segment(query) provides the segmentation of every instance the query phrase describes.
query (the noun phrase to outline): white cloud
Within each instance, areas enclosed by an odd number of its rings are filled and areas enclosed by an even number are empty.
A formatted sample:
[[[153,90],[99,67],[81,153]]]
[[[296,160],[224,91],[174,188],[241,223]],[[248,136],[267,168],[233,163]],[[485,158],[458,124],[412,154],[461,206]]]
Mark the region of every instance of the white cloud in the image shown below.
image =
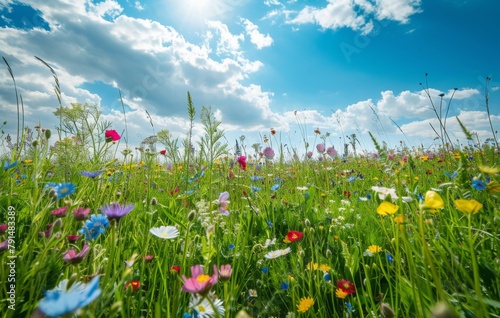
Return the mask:
[[[217,44],[217,53],[222,54],[227,53],[233,55],[238,55],[240,48],[240,41],[244,40],[244,34],[234,35],[231,33],[226,25],[219,21],[208,21],[207,24],[209,28],[215,30],[217,34],[218,34],[220,38]]]
[[[317,24],[324,29],[331,29],[336,30],[342,28],[350,28],[363,34],[368,34],[373,30],[374,26],[373,19],[382,20],[391,20],[403,23],[407,23],[411,15],[421,12],[420,8],[421,0],[378,0],[373,3],[366,0],[328,0],[328,4],[324,7],[306,6],[295,15],[295,17],[287,19],[287,23],[292,24]]]
[[[250,41],[257,46],[258,49],[261,49],[265,47],[271,46],[273,42],[273,40],[269,34],[263,35],[265,34],[260,33],[257,26],[247,19],[241,19],[244,25],[246,33],[250,37]]]

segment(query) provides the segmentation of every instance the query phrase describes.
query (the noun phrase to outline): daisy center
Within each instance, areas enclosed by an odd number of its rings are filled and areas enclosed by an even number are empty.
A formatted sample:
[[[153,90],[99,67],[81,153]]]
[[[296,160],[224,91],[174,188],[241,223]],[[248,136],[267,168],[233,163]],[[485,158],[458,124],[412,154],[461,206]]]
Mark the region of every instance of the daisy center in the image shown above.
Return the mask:
[[[202,275],[197,276],[196,280],[201,283],[204,283],[210,279],[210,276],[205,274],[200,274]]]

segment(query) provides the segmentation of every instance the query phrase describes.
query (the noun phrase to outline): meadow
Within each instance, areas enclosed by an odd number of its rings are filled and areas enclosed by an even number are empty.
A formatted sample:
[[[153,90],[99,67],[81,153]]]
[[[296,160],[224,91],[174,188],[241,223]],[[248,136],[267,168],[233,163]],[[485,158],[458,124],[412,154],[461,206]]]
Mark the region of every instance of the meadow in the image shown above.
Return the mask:
[[[247,148],[242,137],[236,148],[223,142],[224,132],[208,107],[203,107],[199,116],[205,135],[194,142],[191,126],[183,140],[174,139],[167,131],[161,131],[138,145],[127,145],[127,131],[117,132],[110,122],[101,122],[97,106],[73,104],[54,111],[61,121],[57,129],[40,126],[21,128],[18,140],[5,139],[7,152],[2,157],[0,172],[0,311],[4,317],[315,317],[500,317],[499,198],[499,155],[491,145],[450,147],[443,136],[442,147],[431,150],[402,146],[396,149],[381,147],[372,135],[377,152],[339,153],[319,129],[303,132],[313,137],[314,143],[305,145],[305,155],[287,155],[275,129],[270,129],[260,143]],[[199,119],[189,94],[187,112],[192,124]]]

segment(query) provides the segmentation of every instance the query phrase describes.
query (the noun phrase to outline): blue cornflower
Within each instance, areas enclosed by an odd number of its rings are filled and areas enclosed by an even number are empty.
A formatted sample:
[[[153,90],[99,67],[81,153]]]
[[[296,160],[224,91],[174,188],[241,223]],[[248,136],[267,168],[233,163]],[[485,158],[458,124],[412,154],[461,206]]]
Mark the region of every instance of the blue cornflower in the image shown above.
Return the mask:
[[[459,172],[455,171],[451,174],[448,172],[444,172],[445,175],[452,180],[459,174],[457,173]]]
[[[271,188],[272,191],[275,191],[279,189],[280,188],[280,184],[274,184]]]
[[[368,193],[366,196],[367,199],[371,199],[372,195],[371,197],[371,194]]]
[[[329,273],[325,273],[324,276],[324,280],[326,281],[330,281],[331,279],[331,274]]]
[[[479,179],[476,179],[472,181],[472,187],[477,190],[483,190],[487,187],[486,186],[485,182]]]
[[[269,227],[273,227],[271,226],[273,225],[271,221],[267,220],[266,222]]]
[[[4,162],[4,170],[7,170],[14,167],[18,164],[18,161],[15,161],[11,163],[8,160]]]
[[[101,206],[100,209],[110,220],[115,219],[119,220],[119,219],[127,214],[134,208],[134,204],[125,205],[121,205],[117,202],[115,202],[108,205]]]
[[[81,175],[91,178],[92,178],[92,179],[97,177],[103,173],[103,171],[97,171],[91,172],[85,171],[81,171]]]
[[[79,282],[74,283],[71,287],[67,288],[68,284],[68,280],[66,279],[60,282],[56,288],[45,292],[45,297],[39,301],[38,309],[47,316],[52,317],[57,317],[72,313],[77,310],[86,306],[95,300],[101,293],[99,286],[98,276],[95,276],[90,282],[86,284]]]
[[[267,274],[269,272],[268,267],[265,266],[261,268],[261,269],[264,274]]]
[[[255,186],[251,186],[252,192],[257,192],[261,190],[261,188]]]
[[[352,182],[356,180],[356,177],[354,176],[352,176],[348,178],[348,182]]]
[[[260,181],[264,178],[262,176],[250,176],[251,181]]]
[[[60,199],[70,195],[75,192],[76,187],[73,183],[69,182],[66,182],[57,184],[54,189],[56,193],[57,198]]]
[[[87,240],[92,240],[96,239],[99,235],[104,233],[106,228],[109,226],[109,221],[105,215],[101,214],[93,214],[85,223],[83,227],[78,232],[85,235]]]
[[[289,283],[287,282],[282,282],[280,286],[282,290],[288,290],[289,288]]]
[[[354,310],[352,305],[348,302],[345,303],[345,304],[347,308],[349,311],[353,311]]]
[[[235,245],[231,243],[231,244],[228,245],[229,249],[231,249],[231,250],[235,248]]]
[[[394,259],[390,253],[387,253],[386,256],[387,259],[389,263],[395,262],[394,261]]]

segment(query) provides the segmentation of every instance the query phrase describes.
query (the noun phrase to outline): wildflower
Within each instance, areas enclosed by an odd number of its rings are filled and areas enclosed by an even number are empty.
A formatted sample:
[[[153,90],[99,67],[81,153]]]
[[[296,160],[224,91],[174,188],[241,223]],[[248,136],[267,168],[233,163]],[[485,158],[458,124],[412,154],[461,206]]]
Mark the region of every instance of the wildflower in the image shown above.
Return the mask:
[[[67,235],[68,240],[70,243],[74,243],[81,237],[78,235]]]
[[[323,153],[325,152],[325,145],[322,143],[320,143],[316,145],[316,148],[318,152],[322,154]]]
[[[191,266],[191,271],[192,277],[187,278],[183,275],[182,280],[183,278],[184,284],[182,290],[189,293],[196,293],[203,297],[207,295],[212,287],[217,283],[218,279],[218,273],[217,268],[214,264],[214,272],[212,276],[203,273],[203,269],[201,265]]]
[[[109,221],[105,215],[101,214],[92,214],[89,220],[86,221],[83,227],[78,232],[85,235],[87,240],[92,240],[96,239],[99,235],[104,233],[106,228],[109,226]]]
[[[300,299],[300,303],[297,306],[297,310],[302,313],[307,312],[314,304],[314,299],[310,297],[304,297]]]
[[[112,141],[114,142],[120,140],[121,137],[120,136],[116,131],[117,130],[106,130],[105,132],[105,136],[106,142],[110,142]]]
[[[339,298],[343,299],[347,297],[349,295],[346,292],[339,288],[337,288],[336,291],[336,296]]]
[[[384,199],[388,196],[390,196],[392,202],[399,198],[398,197],[396,193],[396,190],[392,188],[380,187],[376,186],[372,186],[371,189],[376,192],[378,193],[380,201],[381,200],[386,200]]]
[[[170,273],[174,273],[176,274],[180,273],[180,266],[174,265],[172,267],[171,265],[170,272]]]
[[[486,166],[478,165],[478,169],[483,173],[492,175],[500,172],[500,168],[496,167],[488,167]]]
[[[288,290],[289,288],[289,283],[287,282],[282,282],[280,285],[281,290]]]
[[[14,167],[18,164],[18,161],[13,161],[11,164],[8,160],[4,162],[4,170],[6,170],[10,169]]]
[[[472,181],[472,187],[477,190],[484,190],[486,187],[486,183],[485,185],[484,181],[477,179],[476,179]]]
[[[253,289],[249,289],[249,297],[258,297],[257,291]]]
[[[63,183],[59,183],[54,189],[54,190],[56,193],[57,198],[60,199],[70,195],[75,192],[76,186],[70,182],[65,182]]]
[[[160,238],[167,239],[171,239],[176,238],[179,234],[179,233],[178,229],[174,226],[161,226],[157,228],[152,228],[150,229],[150,233]]]
[[[331,267],[329,265],[325,264],[321,264],[318,269],[325,273],[331,270]]]
[[[5,241],[1,242],[0,243],[0,253],[4,252],[4,251],[8,250],[9,246],[8,241],[10,240],[6,239]]]
[[[271,135],[275,135],[276,134],[276,130],[273,128],[271,128],[270,131]]]
[[[223,301],[220,299],[213,299],[210,301],[205,297],[201,298],[193,294],[189,303],[189,307],[193,309],[194,313],[193,317],[199,318],[212,317],[224,317],[225,309],[223,305]],[[217,316],[216,314],[217,311]]]
[[[83,260],[90,250],[88,243],[84,243],[82,250],[78,253],[76,253],[74,249],[71,249],[67,251],[63,254],[63,259],[66,263],[73,264],[77,264],[83,261]]]
[[[139,280],[132,280],[134,281],[130,281],[125,284],[125,289],[128,290],[129,288],[130,287],[134,292],[138,290],[140,288],[140,284],[141,285]]]
[[[379,206],[377,209],[377,212],[378,214],[383,216],[392,215],[398,211],[399,207],[400,206],[398,206],[386,201],[383,201]]]
[[[310,262],[306,265],[307,269],[312,270],[316,270],[318,267],[318,263],[317,263]]]
[[[282,240],[286,243],[289,243],[294,242],[302,238],[303,237],[303,233],[298,231],[289,231],[286,236],[284,240]]]
[[[226,216],[228,216],[229,215],[228,206],[230,202],[229,200],[228,202],[229,194],[228,192],[222,192],[219,197],[218,200],[215,201],[218,206],[218,209],[220,213]]]
[[[115,202],[108,205],[107,204],[100,208],[100,209],[110,220],[115,219],[118,221],[119,219],[127,214],[133,209],[134,209],[134,205],[133,204],[125,205],[121,205],[117,202]]]
[[[383,302],[380,304],[380,308],[381,316],[384,318],[392,318],[395,316],[395,312],[394,311],[390,306],[389,304]]]
[[[68,208],[66,205],[65,207],[63,207],[56,209],[51,212],[51,214],[57,217],[64,217]]]
[[[270,147],[266,147],[263,151],[263,154],[267,160],[272,160],[274,158],[275,154],[274,150]]]
[[[0,234],[2,234],[7,230],[8,226],[7,224],[1,224],[0,227]]]
[[[242,170],[246,170],[247,162],[246,163],[246,158],[245,156],[241,156],[237,158],[237,161],[240,166],[241,171]]]
[[[289,247],[285,249],[283,249],[277,250],[268,252],[268,253],[263,256],[267,259],[273,259],[277,258],[281,256],[283,256],[291,252],[291,248]]]
[[[72,284],[71,287],[67,288],[68,284],[68,280],[66,279],[60,282],[56,288],[45,292],[45,297],[38,303],[38,309],[44,314],[51,317],[57,317],[72,313],[77,310],[86,306],[95,300],[101,293],[99,286],[98,276],[95,276],[90,282],[86,284],[79,282]]]
[[[329,282],[331,279],[331,274],[329,273],[325,273],[323,277],[325,281]]]
[[[73,211],[76,220],[80,221],[85,219],[90,212],[90,208],[86,208],[80,207]]]
[[[313,155],[313,152],[312,151],[308,151],[306,155],[308,156],[306,157],[310,159]]]
[[[439,209],[443,209],[444,207],[444,202],[440,195],[435,191],[429,190],[431,191],[427,191],[425,195],[423,207],[430,210],[429,211],[429,212],[434,213]]]
[[[473,199],[458,199],[454,201],[454,203],[455,207],[460,211],[465,214],[475,214],[479,212],[479,211],[483,206],[481,203]]]
[[[272,190],[270,191],[275,191],[279,189],[280,188],[280,184],[274,184],[270,189]]]
[[[338,288],[348,295],[356,292],[355,287],[353,283],[349,281],[344,279],[340,279],[336,284]]]
[[[319,128],[319,127],[315,129],[314,132],[314,133],[319,135],[320,133],[321,135],[321,132]]]
[[[153,260],[154,259],[154,255],[150,254],[149,255],[145,255],[143,258],[144,261],[148,262]]]
[[[448,172],[444,172],[445,175],[452,180],[458,175],[457,171],[455,171],[451,174]]]
[[[371,245],[366,249],[369,251],[373,254],[376,254],[382,251],[382,248],[380,246],[376,245]]]
[[[388,262],[390,263],[394,262],[394,259],[390,253],[387,253],[386,256]]]
[[[166,150],[162,150],[159,152],[160,154],[165,156],[166,154]]]
[[[103,173],[103,171],[87,172],[89,171],[81,171],[81,175],[88,177],[93,179],[97,177]]]
[[[225,281],[229,279],[230,278],[232,273],[232,269],[230,264],[225,264],[227,265],[221,265],[219,272],[220,279],[221,281]]]
[[[336,152],[335,148],[331,147],[328,147],[326,150],[327,155],[328,155],[332,158],[336,157],[337,155],[337,150]]]
[[[261,268],[261,271],[265,274],[267,274],[269,271],[268,267],[265,266]]]

